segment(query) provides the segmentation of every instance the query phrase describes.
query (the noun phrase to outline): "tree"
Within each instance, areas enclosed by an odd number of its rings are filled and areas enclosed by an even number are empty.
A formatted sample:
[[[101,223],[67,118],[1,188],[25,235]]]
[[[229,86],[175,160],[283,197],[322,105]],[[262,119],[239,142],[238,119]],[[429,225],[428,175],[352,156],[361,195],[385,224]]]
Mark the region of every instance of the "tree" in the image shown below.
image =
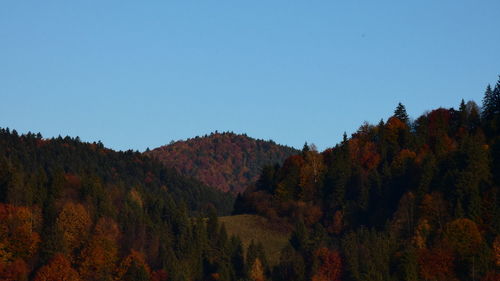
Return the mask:
[[[476,224],[472,220],[464,218],[460,218],[451,222],[446,225],[446,229],[444,235],[445,243],[451,247],[451,249],[455,250],[458,255],[463,258],[468,257],[473,255],[478,252],[479,247],[482,242],[482,237],[480,233]]]
[[[77,272],[72,268],[70,263],[67,257],[60,253],[55,255],[48,265],[42,267],[37,273],[34,280],[37,281],[53,281],[57,280],[72,281],[79,281],[81,280]]]
[[[409,117],[406,111],[406,109],[404,105],[400,102],[399,101],[398,105],[395,110],[393,116],[397,118],[401,121],[407,124],[408,124],[409,120]]]
[[[304,258],[296,251],[289,245],[282,250],[280,257],[280,261],[278,265],[274,268],[273,273],[273,280],[292,280],[301,281],[305,280],[305,267]]]
[[[430,250],[426,249],[421,250],[419,255],[418,264],[419,262],[420,275],[424,281],[436,281],[455,280],[454,275],[454,270],[453,266],[454,258],[452,252],[449,250],[441,248],[434,248]]]
[[[303,153],[305,161],[300,170],[300,181],[299,185],[301,188],[299,195],[300,199],[307,201],[311,200],[315,197],[318,188],[321,184],[322,175],[325,169],[325,167],[322,156],[321,154],[314,150]]]
[[[4,251],[13,258],[29,259],[37,252],[40,240],[40,236],[36,231],[41,219],[39,215],[30,208],[26,207],[19,207],[8,204],[0,204],[0,243],[4,247],[0,247],[0,251]]]
[[[151,281],[167,281],[168,279],[168,275],[166,271],[162,269],[152,272]]]
[[[118,227],[113,220],[105,218],[101,218],[98,222],[95,228],[94,234],[88,243],[83,249],[81,253],[81,261],[79,270],[81,277],[85,280],[109,280],[114,272],[116,263],[118,258],[118,247],[116,239],[118,238],[119,232]]]
[[[143,254],[132,249],[131,252],[128,256],[123,259],[118,268],[116,275],[118,280],[129,281],[144,281],[150,279],[150,269],[146,262]]]
[[[12,262],[4,263],[0,261],[0,280],[7,281],[27,281],[29,272],[28,265],[21,259],[17,259]]]
[[[314,252],[315,256],[319,258],[320,264],[318,269],[316,273],[312,276],[312,281],[340,281],[342,274],[342,260],[339,251],[333,251],[327,248],[322,247]]]
[[[495,86],[493,90],[492,90],[490,85],[487,86],[483,100],[482,117],[483,121],[485,121],[486,132],[491,135],[495,135],[498,131],[500,124],[500,75],[499,79]]]
[[[245,267],[244,252],[242,243],[238,236],[232,236],[230,241],[231,247],[231,255],[230,253],[231,264],[233,268],[234,274],[235,279],[243,279],[246,273]]]
[[[468,116],[466,105],[464,99],[462,99],[459,108],[459,125],[462,126],[466,125],[467,121],[467,114]]]
[[[493,243],[493,253],[495,265],[498,267],[500,267],[500,234],[499,236],[498,234]]]
[[[250,273],[249,273],[251,281],[263,281],[265,280],[264,269],[260,259],[256,258],[250,270]]]
[[[66,252],[71,254],[73,250],[81,246],[88,234],[91,223],[91,219],[89,213],[83,205],[77,203],[67,202],[64,206],[58,217],[56,221],[56,228],[62,233],[63,243]]]
[[[485,120],[491,120],[495,112],[495,98],[491,85],[488,85],[485,91],[485,93],[483,99],[482,110],[481,117]]]

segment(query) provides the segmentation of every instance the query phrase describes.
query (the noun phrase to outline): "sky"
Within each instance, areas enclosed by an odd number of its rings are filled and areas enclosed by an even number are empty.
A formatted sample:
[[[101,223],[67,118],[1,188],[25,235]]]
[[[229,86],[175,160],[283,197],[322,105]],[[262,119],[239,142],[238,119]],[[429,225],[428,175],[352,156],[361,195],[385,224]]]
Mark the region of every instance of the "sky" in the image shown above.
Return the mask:
[[[416,118],[428,109],[458,107],[461,99],[473,100],[480,104],[486,86],[496,82],[500,73],[500,0],[347,1],[222,1],[89,1],[33,1],[5,0],[0,2],[0,127],[15,129],[20,133],[41,132],[44,137],[78,136],[85,141],[102,141],[105,146],[118,150],[142,150],[215,131],[231,131],[300,148],[307,141],[322,150],[339,142],[344,131],[351,135],[365,121],[374,124],[391,116],[398,102],[402,101],[411,117]]]

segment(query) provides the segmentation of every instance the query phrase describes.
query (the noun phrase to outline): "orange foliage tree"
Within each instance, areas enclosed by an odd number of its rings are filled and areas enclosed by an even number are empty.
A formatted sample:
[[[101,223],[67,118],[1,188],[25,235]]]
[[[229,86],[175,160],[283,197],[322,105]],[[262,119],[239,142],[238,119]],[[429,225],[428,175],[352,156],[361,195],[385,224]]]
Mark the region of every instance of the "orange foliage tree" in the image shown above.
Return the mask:
[[[107,280],[111,278],[114,272],[116,263],[118,258],[118,250],[117,239],[119,235],[118,225],[111,219],[105,218],[101,218],[98,222],[95,228],[94,234],[87,245],[84,248],[81,253],[81,261],[79,271],[83,280]]]
[[[27,264],[21,259],[17,259],[12,262],[8,263],[4,263],[0,262],[0,280],[7,281],[11,281],[28,280],[29,269],[28,268]]]
[[[326,168],[324,164],[322,155],[315,151],[316,150],[312,150],[305,153],[304,158],[305,161],[300,170],[300,181],[299,186],[301,187],[300,198],[306,201],[312,200],[317,191],[318,186],[321,180],[321,176]]]
[[[162,269],[158,270],[157,270],[152,273],[151,278],[152,281],[167,281],[168,279],[168,275],[166,271]]]
[[[500,234],[499,236],[498,234],[493,243],[493,250],[494,260],[497,267],[500,267]]]
[[[35,231],[41,220],[40,216],[38,213],[27,207],[22,207],[6,204],[0,204],[0,262],[3,258],[6,261],[16,258],[28,259],[37,251],[40,240],[39,234]]]
[[[352,161],[361,165],[367,171],[371,170],[379,165],[381,158],[380,154],[377,152],[377,148],[374,142],[368,141],[363,141],[359,138],[354,138],[349,141],[349,150],[350,156]]]
[[[449,250],[441,248],[435,248],[430,250],[426,249],[421,250],[418,259],[420,275],[423,280],[430,281],[436,281],[457,280],[453,277],[454,273],[453,265],[454,259],[453,253]]]
[[[85,240],[89,232],[89,229],[92,222],[89,214],[85,207],[81,204],[76,203],[68,202],[63,207],[57,219],[56,224],[57,229],[61,232],[64,246],[67,253],[71,253],[75,249],[81,246]]]
[[[460,218],[451,222],[446,226],[445,235],[445,243],[455,250],[460,257],[467,257],[472,255],[476,253],[480,249],[480,245],[482,241],[482,237],[477,227],[476,223],[469,219],[464,218]]]
[[[338,210],[336,211],[335,211],[332,222],[329,225],[327,229],[328,232],[339,235],[343,230],[344,226],[344,215],[343,211],[339,210]]]
[[[67,257],[62,254],[56,254],[49,264],[40,268],[35,277],[34,281],[53,281],[57,280],[72,281],[77,281],[81,280],[78,272],[74,270],[71,266],[70,262]]]
[[[330,250],[326,248],[321,248],[317,250],[316,249],[315,254],[320,260],[320,265],[316,273],[312,276],[312,281],[336,281],[341,280],[342,272],[342,259],[339,252]]]
[[[142,268],[149,277],[151,275],[151,271],[145,260],[144,254],[134,250],[131,250],[131,252],[128,256],[124,258],[118,267],[116,271],[116,279],[118,280],[122,280],[130,269],[133,267]]]
[[[251,268],[250,273],[250,279],[253,281],[264,281],[265,279],[264,271],[263,266],[259,258],[256,258]]]

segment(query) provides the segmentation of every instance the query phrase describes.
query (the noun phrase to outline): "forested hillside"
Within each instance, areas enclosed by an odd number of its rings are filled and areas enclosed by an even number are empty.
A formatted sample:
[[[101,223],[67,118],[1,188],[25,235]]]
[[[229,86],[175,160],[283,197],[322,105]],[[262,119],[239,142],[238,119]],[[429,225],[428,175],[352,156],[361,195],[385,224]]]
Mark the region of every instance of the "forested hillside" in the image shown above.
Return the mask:
[[[221,271],[221,267],[227,268],[227,274],[234,274],[228,261],[221,261],[219,255],[232,253],[241,245],[237,239],[229,240],[223,229],[216,225],[216,212],[221,216],[230,212],[234,199],[231,195],[217,191],[193,179],[186,178],[148,157],[133,151],[117,152],[104,148],[101,143],[83,143],[76,138],[43,139],[40,134],[18,135],[15,130],[0,129],[0,280],[106,280],[168,280],[199,280]],[[232,242],[231,246],[217,255],[209,253],[221,245]],[[205,217],[211,209],[213,214],[207,228],[206,222],[191,217]]]
[[[403,105],[399,104],[392,117],[375,125],[364,124],[349,139],[346,135],[341,143],[330,149],[320,152],[305,146],[301,154],[290,157],[283,164],[266,167],[255,185],[236,200],[235,213],[254,213],[267,217],[276,224],[294,229],[291,240],[292,247],[284,250],[280,264],[273,271],[273,279],[281,280],[500,280],[500,95],[500,80],[493,89],[488,86],[484,97],[482,110],[473,102],[461,102],[459,108],[440,108],[427,112],[413,121],[409,118]]]
[[[227,132],[222,134],[217,132],[203,137],[197,137],[184,141],[180,141],[148,151],[144,154],[160,160],[167,166],[176,168],[181,174],[195,177],[207,185],[214,187],[220,190],[235,193],[241,192],[251,183],[258,179],[262,166],[270,164],[281,163],[288,157],[300,152],[293,148],[276,144],[272,141],[257,140],[247,136]]]

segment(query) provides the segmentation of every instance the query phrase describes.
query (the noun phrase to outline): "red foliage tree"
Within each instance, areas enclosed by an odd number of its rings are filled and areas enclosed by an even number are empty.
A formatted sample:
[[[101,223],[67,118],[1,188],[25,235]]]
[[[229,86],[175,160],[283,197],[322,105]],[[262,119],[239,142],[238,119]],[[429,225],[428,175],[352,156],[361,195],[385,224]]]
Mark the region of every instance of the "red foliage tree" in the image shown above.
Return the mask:
[[[428,249],[422,249],[419,254],[418,260],[420,276],[421,276],[423,280],[430,281],[437,281],[456,280],[454,276],[454,266],[453,268],[454,259],[453,252],[447,249],[439,248],[434,248],[430,250]]]
[[[11,281],[28,280],[29,269],[28,268],[27,264],[21,259],[17,259],[12,262],[8,263],[4,263],[0,262],[0,280],[7,281]]]
[[[313,281],[337,281],[341,280],[342,272],[342,259],[339,252],[330,250],[326,248],[321,248],[315,251],[316,258],[317,256],[320,261],[320,265],[316,273],[312,278]]]
[[[62,254],[56,254],[49,264],[40,268],[35,277],[34,281],[57,281],[61,280],[68,281],[81,281],[80,277],[77,271],[72,268],[70,262],[67,257]]]
[[[168,275],[166,271],[162,269],[158,270],[157,270],[152,273],[151,278],[152,281],[167,281],[168,279]]]

